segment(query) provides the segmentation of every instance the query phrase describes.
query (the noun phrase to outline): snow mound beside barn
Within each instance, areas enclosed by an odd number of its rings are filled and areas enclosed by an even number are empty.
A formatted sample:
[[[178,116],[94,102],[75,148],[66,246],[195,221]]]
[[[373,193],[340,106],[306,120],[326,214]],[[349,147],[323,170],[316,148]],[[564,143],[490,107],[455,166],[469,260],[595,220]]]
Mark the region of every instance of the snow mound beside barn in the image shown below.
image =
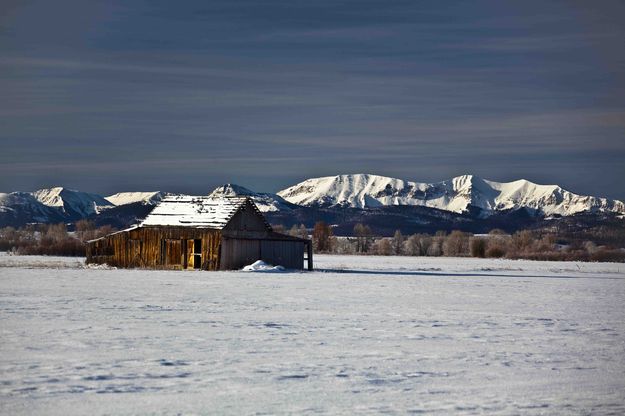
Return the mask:
[[[284,272],[286,269],[282,266],[278,265],[274,266],[265,262],[261,260],[257,260],[257,261],[249,265],[243,267],[241,271],[256,272]]]

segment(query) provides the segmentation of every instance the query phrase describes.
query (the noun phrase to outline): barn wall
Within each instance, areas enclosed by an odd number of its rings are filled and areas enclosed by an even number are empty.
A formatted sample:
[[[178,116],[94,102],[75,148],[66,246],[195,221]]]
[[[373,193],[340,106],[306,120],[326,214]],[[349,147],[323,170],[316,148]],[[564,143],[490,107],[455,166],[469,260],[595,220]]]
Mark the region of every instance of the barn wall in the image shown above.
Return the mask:
[[[221,262],[221,268],[225,270],[236,270],[252,263],[259,259],[260,251],[260,240],[242,239],[236,239],[224,238],[222,241],[220,264]]]
[[[290,269],[303,269],[304,265],[304,254],[305,244],[301,241],[288,241],[265,239],[224,238],[222,241],[221,258],[221,269],[234,270],[239,269],[260,259],[273,265],[280,265]]]
[[[261,240],[260,254],[260,258],[267,263],[275,265],[281,265],[289,269],[303,269],[304,265],[304,242],[294,241]]]
[[[87,244],[87,263],[94,263],[107,264],[117,267],[131,267],[165,269],[181,269],[186,267],[188,258],[186,254],[188,239],[201,239],[202,243],[201,252],[201,269],[208,270],[219,270],[219,250],[221,239],[221,233],[217,230],[176,227],[142,227],[135,229],[111,235]]]

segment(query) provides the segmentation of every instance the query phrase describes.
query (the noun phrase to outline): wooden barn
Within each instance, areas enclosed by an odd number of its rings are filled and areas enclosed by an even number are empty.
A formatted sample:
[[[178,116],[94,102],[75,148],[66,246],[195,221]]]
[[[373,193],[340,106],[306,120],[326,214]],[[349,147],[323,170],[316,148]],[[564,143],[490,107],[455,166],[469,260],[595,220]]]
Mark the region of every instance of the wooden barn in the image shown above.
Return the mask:
[[[308,269],[312,271],[312,241],[274,232],[251,199],[244,197],[224,197],[220,198],[181,196],[172,196],[162,200],[140,225],[88,242],[86,251],[87,263],[108,264],[112,266],[129,268],[235,270],[259,260],[290,269],[303,269],[306,259]]]

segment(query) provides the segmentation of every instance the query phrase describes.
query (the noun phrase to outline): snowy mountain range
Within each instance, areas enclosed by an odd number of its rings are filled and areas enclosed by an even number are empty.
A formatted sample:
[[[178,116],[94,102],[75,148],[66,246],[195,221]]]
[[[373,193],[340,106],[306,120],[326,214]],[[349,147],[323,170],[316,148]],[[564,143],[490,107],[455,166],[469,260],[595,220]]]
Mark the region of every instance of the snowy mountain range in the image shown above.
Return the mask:
[[[380,229],[404,226],[414,227],[427,225],[428,229],[445,226],[461,226],[480,223],[479,229],[486,229],[490,226],[505,226],[507,220],[521,221],[527,226],[527,218],[540,218],[567,217],[579,214],[594,216],[609,215],[624,218],[625,204],[620,201],[574,194],[556,185],[540,185],[524,180],[503,183],[486,180],[470,175],[466,175],[435,183],[422,183],[368,174],[351,174],[308,179],[276,193],[259,193],[235,184],[227,184],[217,187],[208,194],[213,197],[230,196],[249,196],[272,222],[286,225],[304,223],[309,226],[320,219],[349,228],[352,222],[372,222]],[[29,192],[14,192],[0,195],[0,226],[22,226],[29,223],[73,222],[85,218],[93,219],[98,225],[108,224],[121,228],[143,218],[167,193],[159,191],[145,192],[122,192],[107,197],[60,187]]]
[[[499,211],[517,210],[523,208],[533,213],[545,216],[561,215],[566,216],[584,212],[604,212],[625,213],[625,204],[620,201],[574,194],[556,185],[539,185],[523,179],[507,183],[494,182],[470,175],[459,176],[449,180],[435,183],[422,183],[368,174],[353,174],[309,179],[279,192],[279,196],[292,203],[305,206],[331,207],[335,206],[357,208],[361,209],[384,206],[423,206],[458,213],[463,213],[478,209],[481,216],[487,216]]]
[[[86,218],[94,218],[105,215],[109,217],[121,215],[132,220],[134,216],[128,213],[128,206],[131,211],[145,212],[145,206],[154,206],[167,194],[159,191],[153,192],[123,192],[106,197],[96,194],[73,190],[62,187],[53,187],[30,192],[0,193],[0,226],[22,226],[29,223],[48,223],[71,222]]]

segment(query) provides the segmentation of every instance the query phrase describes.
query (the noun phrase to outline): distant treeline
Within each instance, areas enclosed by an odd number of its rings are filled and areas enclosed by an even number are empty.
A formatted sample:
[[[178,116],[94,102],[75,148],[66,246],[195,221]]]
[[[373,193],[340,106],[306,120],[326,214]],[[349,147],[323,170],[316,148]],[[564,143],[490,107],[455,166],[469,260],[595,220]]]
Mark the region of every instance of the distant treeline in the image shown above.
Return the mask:
[[[333,235],[333,227],[323,222],[317,222],[311,231],[302,225],[286,229],[280,225],[273,225],[274,231],[304,238],[312,237],[314,250],[319,253],[377,255],[440,256],[572,261],[600,261],[625,262],[625,227],[591,227],[581,231],[569,232],[565,229],[524,230],[509,234],[499,230],[492,230],[489,234],[477,235],[460,231],[445,232],[439,231],[433,235],[427,234],[403,235],[398,229],[392,238],[375,236],[367,225],[355,224],[352,237],[338,237]],[[111,226],[96,227],[92,221],[82,220],[75,223],[70,232],[65,224],[37,224],[18,229],[10,227],[0,228],[0,251],[7,251],[23,255],[85,256],[85,242],[115,232]]]
[[[603,227],[591,228],[582,233],[565,233],[561,235],[548,230],[524,230],[509,234],[496,229],[485,235],[476,235],[460,231],[445,232],[439,231],[433,235],[425,234],[416,234],[405,236],[398,229],[392,237],[375,237],[368,225],[356,224],[353,231],[353,237],[337,237],[333,235],[331,226],[323,222],[318,222],[314,227],[311,234],[315,252],[320,253],[377,255],[440,256],[544,260],[565,261],[600,261],[625,262],[625,229],[614,230]],[[274,230],[305,238],[309,233],[303,225],[286,230],[278,224]],[[611,242],[601,245],[597,242]]]
[[[17,229],[10,227],[0,228],[0,251],[7,251],[22,255],[44,255],[67,256],[85,256],[85,242],[108,234],[115,231],[111,226],[96,227],[92,221],[82,220],[75,223],[72,232],[68,232],[66,224],[35,224]]]

